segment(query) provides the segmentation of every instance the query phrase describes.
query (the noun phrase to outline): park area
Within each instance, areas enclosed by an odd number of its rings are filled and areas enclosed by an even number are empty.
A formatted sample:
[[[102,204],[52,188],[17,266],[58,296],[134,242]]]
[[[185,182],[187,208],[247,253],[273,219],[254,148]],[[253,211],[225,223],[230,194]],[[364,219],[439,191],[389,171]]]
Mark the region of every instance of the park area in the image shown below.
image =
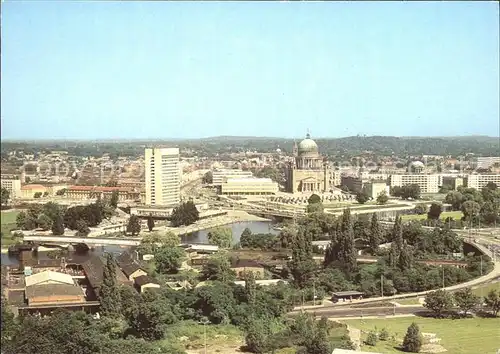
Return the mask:
[[[446,352],[452,354],[495,353],[500,349],[499,333],[500,323],[500,318],[484,318],[442,319],[417,317],[407,317],[380,319],[346,320],[342,322],[362,331],[362,340],[366,340],[367,336],[370,331],[378,332],[384,328],[389,332],[389,339],[385,341],[378,341],[375,346],[362,345],[362,350],[370,352],[387,353],[402,353],[403,351],[399,349],[408,328],[412,322],[417,323],[424,336],[424,345],[420,353],[431,353]]]
[[[440,216],[441,221],[446,219],[446,218],[450,217],[455,220],[460,220],[464,214],[460,211],[449,211],[447,212],[442,212]],[[402,219],[403,221],[414,220],[423,220],[427,219],[427,214],[414,214],[410,215],[402,215]]]
[[[11,237],[11,231],[16,229],[16,218],[20,211],[2,211],[0,216],[1,226],[1,232],[2,238],[1,242],[2,246],[8,246],[16,242]]]

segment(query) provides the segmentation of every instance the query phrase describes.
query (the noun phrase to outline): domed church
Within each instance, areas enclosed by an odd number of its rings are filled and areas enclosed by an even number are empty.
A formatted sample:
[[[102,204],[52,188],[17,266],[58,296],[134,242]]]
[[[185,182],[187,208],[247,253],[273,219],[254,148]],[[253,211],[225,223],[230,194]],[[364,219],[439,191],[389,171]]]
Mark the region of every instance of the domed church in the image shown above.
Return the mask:
[[[288,165],[286,172],[286,191],[290,193],[304,192],[305,193],[321,193],[328,192],[333,189],[334,185],[331,176],[332,172],[324,157],[320,155],[318,146],[314,140],[312,140],[308,132],[306,138],[294,146],[293,153],[295,160]]]

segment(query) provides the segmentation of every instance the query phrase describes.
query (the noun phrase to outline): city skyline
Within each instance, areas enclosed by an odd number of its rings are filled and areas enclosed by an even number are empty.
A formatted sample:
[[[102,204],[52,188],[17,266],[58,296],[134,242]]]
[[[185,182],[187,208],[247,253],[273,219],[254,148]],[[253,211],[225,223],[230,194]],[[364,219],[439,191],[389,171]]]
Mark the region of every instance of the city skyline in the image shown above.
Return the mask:
[[[224,136],[303,137],[308,128],[314,138],[334,138],[357,135],[410,136],[499,136],[499,89],[498,4],[492,3],[137,3],[49,3],[9,2],[2,4],[2,140],[52,140],[59,139],[100,140],[182,139]]]

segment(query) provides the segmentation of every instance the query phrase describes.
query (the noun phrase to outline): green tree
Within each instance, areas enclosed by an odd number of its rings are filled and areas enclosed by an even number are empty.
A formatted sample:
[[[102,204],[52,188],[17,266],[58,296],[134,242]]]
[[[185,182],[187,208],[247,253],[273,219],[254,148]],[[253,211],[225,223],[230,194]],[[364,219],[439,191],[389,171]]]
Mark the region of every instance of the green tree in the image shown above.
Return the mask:
[[[245,284],[245,292],[247,299],[248,304],[252,306],[255,304],[256,294],[256,283],[254,273],[250,271],[251,272],[245,272],[244,276]]]
[[[185,258],[185,252],[181,247],[162,246],[155,252],[155,256],[154,258],[157,272],[165,274],[171,273],[175,273],[181,267],[182,263]]]
[[[139,234],[141,230],[141,228],[140,219],[135,215],[131,215],[128,221],[127,228],[127,232],[132,234],[133,236]]]
[[[170,221],[173,227],[177,227],[185,225],[186,226],[190,225],[199,220],[199,212],[195,205],[192,201],[187,201],[189,202],[182,203],[177,207],[173,209],[172,213],[169,218]]]
[[[116,191],[113,191],[110,198],[110,202],[109,203],[112,208],[115,209],[117,208],[119,199],[119,192],[115,190]]]
[[[289,263],[289,267],[295,283],[300,288],[304,288],[310,283],[312,274],[316,268],[316,265],[313,259],[312,246],[312,234],[306,229],[300,227],[298,231],[294,236],[291,246],[292,250],[292,258]]]
[[[6,205],[8,202],[10,196],[10,192],[5,188],[3,187],[1,188],[0,197],[0,204],[2,205]]]
[[[159,302],[147,302],[141,301],[135,309],[130,313],[128,321],[130,326],[136,335],[149,341],[159,340],[163,338],[165,334],[166,325],[165,320],[165,313],[163,308]]]
[[[376,254],[378,247],[383,240],[383,231],[381,226],[378,220],[377,214],[373,212],[370,225],[369,236],[369,243],[372,254]]]
[[[365,342],[367,345],[372,346],[376,346],[377,342],[378,342],[378,338],[376,333],[372,331],[370,331]]]
[[[341,229],[340,227],[341,234],[339,238],[339,260],[347,274],[351,274],[355,271],[357,267],[356,252],[354,241],[353,222],[352,221],[350,209],[346,208],[343,213],[341,221]]]
[[[401,193],[401,197],[404,199],[410,199],[410,198],[415,200],[420,199],[420,195],[421,191],[420,190],[420,186],[417,184],[408,184],[410,185],[406,185],[402,186]]]
[[[439,219],[442,212],[442,205],[437,203],[432,203],[429,210],[427,214],[427,217],[428,219],[437,220]]]
[[[467,316],[468,313],[476,308],[480,301],[480,297],[475,295],[470,288],[465,288],[457,291],[453,294],[453,297],[457,306],[463,311],[464,316]]]
[[[395,260],[398,259],[402,249],[403,245],[403,239],[402,220],[401,216],[397,215],[395,222],[393,227],[391,240],[392,244],[391,247],[394,251]]]
[[[151,214],[149,217],[148,215],[147,222],[148,230],[151,232],[153,229],[155,225],[154,219]]]
[[[420,352],[420,350],[423,344],[423,339],[418,326],[416,323],[412,323],[408,328],[405,336],[403,342],[403,350],[406,352],[416,353]]]
[[[435,316],[439,318],[443,316],[445,312],[450,310],[453,306],[453,298],[450,293],[445,290],[440,289],[432,292],[428,293],[425,298],[424,307],[432,311],[435,315]]]
[[[103,279],[101,287],[99,291],[99,297],[101,305],[101,310],[103,314],[112,317],[118,316],[121,312],[121,306],[120,291],[117,285],[116,276],[116,264],[112,254],[106,253],[106,263],[103,272]]]
[[[80,236],[86,236],[90,233],[90,229],[86,221],[82,219],[79,219],[76,223],[77,234]]]
[[[7,341],[11,339],[13,334],[16,332],[16,324],[14,319],[14,315],[8,306],[8,303],[3,293],[1,296],[1,345],[3,349]]]
[[[65,188],[63,188],[56,191],[56,196],[62,196],[66,193],[67,189]]]
[[[382,329],[379,334],[378,339],[382,341],[387,341],[389,338],[389,334],[387,330],[385,329],[387,328],[382,328]]]
[[[63,235],[65,231],[63,219],[61,215],[58,215],[52,224],[51,230],[53,235]]]
[[[266,318],[259,319],[254,317],[251,317],[246,327],[245,341],[247,350],[253,353],[262,354],[269,352],[270,342],[271,335],[268,323],[270,321]]]
[[[312,194],[308,199],[308,204],[317,204],[322,202],[321,197],[320,197],[316,194]]]
[[[207,184],[212,184],[213,182],[213,173],[210,171],[209,171],[203,176],[202,181],[202,183]]]
[[[384,191],[383,191],[377,196],[376,200],[377,204],[381,205],[385,205],[389,200],[389,198],[386,192]]]
[[[321,213],[324,211],[324,207],[322,203],[315,203],[311,204],[308,204],[306,208],[306,212],[309,214],[314,213]]]
[[[460,210],[462,204],[464,200],[464,196],[460,192],[456,191],[451,191],[453,192],[448,193],[445,198],[445,203],[450,204],[451,204],[453,210]]]
[[[416,214],[421,215],[427,213],[427,205],[421,203],[416,205],[414,210]]]
[[[398,267],[403,271],[407,270],[412,268],[413,262],[413,251],[412,247],[408,245],[405,241],[399,254]]]
[[[361,204],[364,204],[369,201],[369,196],[365,193],[357,193],[356,196],[356,201]]]
[[[217,228],[210,230],[207,236],[209,243],[218,246],[219,248],[226,249],[231,247],[233,238],[232,231],[230,228],[221,227],[217,227]]]
[[[43,193],[41,192],[36,192],[33,197],[36,199],[38,199],[42,197]]]
[[[40,214],[40,215],[37,220],[37,223],[38,227],[46,231],[52,228],[52,222],[51,218],[44,214]]]
[[[231,281],[235,279],[235,272],[231,268],[231,263],[229,258],[226,253],[218,252],[210,257],[207,262],[203,265],[202,272],[202,279],[209,280],[216,280],[224,282]]]
[[[468,223],[472,223],[475,219],[476,220],[479,215],[480,211],[480,207],[479,203],[476,202],[471,200],[468,200],[463,203],[461,208],[464,216],[464,220]]]
[[[484,299],[484,301],[489,308],[491,308],[492,312],[493,312],[494,316],[497,316],[499,311],[500,311],[500,291],[493,289],[488,294]]]

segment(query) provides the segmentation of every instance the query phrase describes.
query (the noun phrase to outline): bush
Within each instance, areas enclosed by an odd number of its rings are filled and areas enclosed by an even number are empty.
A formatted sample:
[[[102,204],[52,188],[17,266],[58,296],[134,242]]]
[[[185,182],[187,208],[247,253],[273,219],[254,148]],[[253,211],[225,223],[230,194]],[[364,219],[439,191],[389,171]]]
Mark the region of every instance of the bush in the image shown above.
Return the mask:
[[[378,338],[379,340],[383,341],[387,341],[389,339],[389,335],[388,331],[384,328],[380,331]]]
[[[418,326],[416,323],[412,323],[408,328],[403,343],[403,349],[405,352],[418,353],[421,348],[423,343],[423,339]]]
[[[377,336],[375,332],[371,331],[372,332],[369,332],[368,336],[365,342],[367,345],[372,346],[376,346],[378,340]]]

